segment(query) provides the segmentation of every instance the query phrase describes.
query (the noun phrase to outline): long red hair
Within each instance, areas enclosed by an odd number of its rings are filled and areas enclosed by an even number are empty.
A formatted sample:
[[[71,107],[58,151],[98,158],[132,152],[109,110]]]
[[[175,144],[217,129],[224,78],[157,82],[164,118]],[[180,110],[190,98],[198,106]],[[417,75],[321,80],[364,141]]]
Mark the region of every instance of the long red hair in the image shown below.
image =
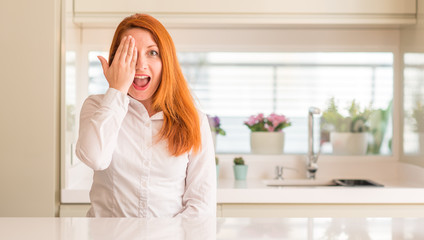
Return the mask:
[[[164,122],[159,134],[159,140],[164,139],[168,140],[168,148],[171,155],[177,156],[192,150],[196,152],[200,149],[201,143],[199,116],[186,81],[182,73],[176,54],[175,46],[170,35],[163,25],[156,19],[149,15],[143,14],[134,14],[124,19],[118,26],[115,32],[111,46],[109,56],[109,64],[112,63],[122,37],[125,31],[134,28],[141,28],[149,31],[158,46],[162,64],[162,77],[161,82],[157,90],[153,96],[152,106],[155,111],[163,111],[164,118]]]

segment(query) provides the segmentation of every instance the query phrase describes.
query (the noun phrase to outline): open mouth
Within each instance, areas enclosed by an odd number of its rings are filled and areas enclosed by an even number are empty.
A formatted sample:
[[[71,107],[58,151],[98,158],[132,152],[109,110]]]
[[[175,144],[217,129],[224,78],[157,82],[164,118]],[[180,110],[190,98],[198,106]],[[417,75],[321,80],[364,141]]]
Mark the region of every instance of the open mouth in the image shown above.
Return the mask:
[[[136,75],[134,78],[133,85],[136,90],[145,90],[148,86],[151,78],[149,76],[145,75]]]

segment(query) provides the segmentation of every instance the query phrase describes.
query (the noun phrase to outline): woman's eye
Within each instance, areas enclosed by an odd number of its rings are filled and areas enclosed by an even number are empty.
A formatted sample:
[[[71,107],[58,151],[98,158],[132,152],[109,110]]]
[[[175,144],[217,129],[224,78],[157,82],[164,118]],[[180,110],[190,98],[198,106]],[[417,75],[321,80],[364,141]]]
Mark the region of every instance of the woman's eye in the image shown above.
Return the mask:
[[[157,51],[153,50],[152,49],[149,53],[149,55],[154,56],[158,56],[159,54]]]

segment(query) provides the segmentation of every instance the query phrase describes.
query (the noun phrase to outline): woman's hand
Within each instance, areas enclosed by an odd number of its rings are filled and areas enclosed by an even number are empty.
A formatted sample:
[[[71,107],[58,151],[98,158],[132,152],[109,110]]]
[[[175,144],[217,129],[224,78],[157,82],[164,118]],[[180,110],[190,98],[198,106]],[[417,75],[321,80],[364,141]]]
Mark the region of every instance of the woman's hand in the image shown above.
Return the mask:
[[[135,73],[135,68],[137,60],[137,49],[135,46],[135,40],[131,35],[123,37],[119,46],[116,52],[112,63],[110,66],[105,58],[101,56],[98,56],[102,66],[104,74],[108,82],[110,87],[118,90],[125,94],[127,94],[130,87],[134,79]]]

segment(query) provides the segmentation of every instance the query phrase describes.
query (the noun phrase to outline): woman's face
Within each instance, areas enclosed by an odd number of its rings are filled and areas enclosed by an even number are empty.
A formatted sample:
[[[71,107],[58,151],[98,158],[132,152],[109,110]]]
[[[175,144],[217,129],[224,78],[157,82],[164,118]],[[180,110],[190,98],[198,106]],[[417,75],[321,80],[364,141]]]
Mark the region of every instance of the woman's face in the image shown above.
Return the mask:
[[[128,92],[129,95],[135,99],[141,102],[146,106],[151,104],[153,94],[155,93],[161,81],[162,69],[162,64],[159,49],[150,32],[140,28],[133,28],[124,32],[122,37],[130,35],[135,38],[135,46],[137,49],[138,58],[137,59],[135,77],[133,82]]]

